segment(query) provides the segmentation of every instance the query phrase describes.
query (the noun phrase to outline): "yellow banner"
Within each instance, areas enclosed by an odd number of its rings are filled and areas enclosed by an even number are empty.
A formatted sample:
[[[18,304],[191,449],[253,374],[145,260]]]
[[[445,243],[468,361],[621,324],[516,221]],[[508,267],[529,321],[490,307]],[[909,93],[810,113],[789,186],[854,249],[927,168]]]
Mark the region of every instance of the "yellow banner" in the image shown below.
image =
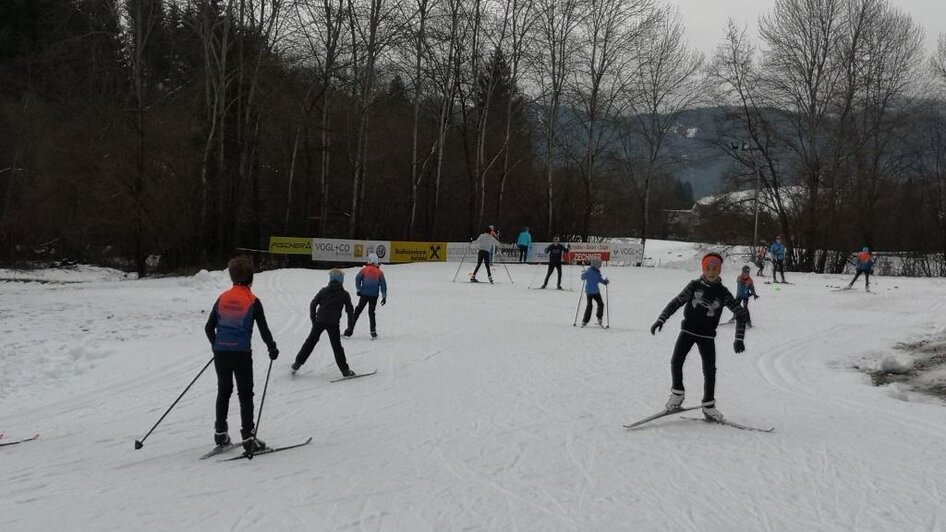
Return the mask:
[[[277,254],[311,255],[312,251],[312,238],[287,237],[271,236],[269,246],[269,252]]]
[[[446,260],[447,248],[446,242],[417,242],[391,241],[390,262],[395,263],[418,262],[443,262]]]

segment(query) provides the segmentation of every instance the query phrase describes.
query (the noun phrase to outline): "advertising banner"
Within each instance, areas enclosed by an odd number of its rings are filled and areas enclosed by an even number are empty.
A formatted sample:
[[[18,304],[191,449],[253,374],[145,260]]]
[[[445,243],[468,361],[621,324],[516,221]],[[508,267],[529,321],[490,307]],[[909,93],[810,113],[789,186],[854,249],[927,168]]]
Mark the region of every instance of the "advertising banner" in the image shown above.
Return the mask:
[[[276,254],[303,255],[310,255],[312,240],[308,238],[270,236],[268,252]]]
[[[643,248],[638,242],[627,242],[623,243],[611,243],[611,251],[610,255],[612,263],[617,263],[623,265],[636,265],[641,263],[643,258]]]
[[[376,253],[381,263],[390,262],[389,255],[390,241],[351,240],[343,239],[311,239],[311,255],[313,260],[318,261],[361,262],[365,262],[370,253]]]
[[[396,263],[419,262],[443,262],[447,260],[448,246],[446,242],[420,242],[392,241],[390,248],[390,258],[389,262]]]
[[[569,243],[569,250],[566,254],[566,261],[573,262],[584,263],[590,261],[591,258],[597,258],[604,262],[610,260],[610,245],[607,243],[585,243],[577,242],[575,243]]]

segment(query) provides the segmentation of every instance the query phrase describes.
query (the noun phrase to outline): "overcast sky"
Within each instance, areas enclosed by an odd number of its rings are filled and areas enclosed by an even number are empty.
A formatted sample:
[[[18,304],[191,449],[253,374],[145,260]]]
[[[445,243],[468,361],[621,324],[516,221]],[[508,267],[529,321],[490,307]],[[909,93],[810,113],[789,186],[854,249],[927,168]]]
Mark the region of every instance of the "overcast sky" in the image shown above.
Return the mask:
[[[754,43],[759,44],[756,34],[757,20],[761,14],[770,10],[776,0],[663,0],[666,4],[678,6],[687,29],[687,35],[691,46],[705,53],[710,57],[724,36],[727,19],[732,18],[739,27],[748,26],[749,33]],[[946,0],[889,0],[890,4],[907,12],[925,28],[927,49],[933,51],[939,34],[946,32]]]

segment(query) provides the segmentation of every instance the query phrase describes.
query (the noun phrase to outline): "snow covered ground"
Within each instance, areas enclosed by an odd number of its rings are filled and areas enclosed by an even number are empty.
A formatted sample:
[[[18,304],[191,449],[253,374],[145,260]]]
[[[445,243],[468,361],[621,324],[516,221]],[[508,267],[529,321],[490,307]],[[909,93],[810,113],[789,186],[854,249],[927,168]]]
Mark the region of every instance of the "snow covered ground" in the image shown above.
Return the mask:
[[[228,283],[224,271],[183,278],[128,280],[110,270],[81,268],[70,273],[35,274],[57,283],[0,282],[0,426],[5,441],[41,432],[38,441],[0,448],[0,530],[827,530],[946,530],[946,409],[940,399],[913,393],[901,385],[876,387],[855,366],[891,364],[898,344],[943,336],[946,283],[940,279],[876,278],[875,293],[829,291],[848,277],[791,274],[789,286],[759,284],[744,355],[732,353],[732,326],[719,328],[717,405],[732,421],[777,428],[771,435],[667,417],[629,432],[622,425],[660,410],[669,391],[669,359],[682,311],[654,338],[647,330],[662,308],[697,273],[696,248],[683,244],[648,242],[648,254],[661,254],[660,268],[603,268],[610,279],[610,330],[572,328],[579,292],[527,290],[540,283],[545,267],[512,265],[495,273],[496,285],[467,283],[465,265],[454,284],[455,264],[385,266],[390,287],[389,304],[378,311],[380,340],[369,341],[366,315],[345,345],[353,370],[379,370],[375,376],[330,385],[338,375],[326,337],[298,376],[290,379],[289,364],[308,331],[307,303],[328,278],[324,271],[280,270],[257,274],[255,285],[282,353],[273,367],[259,436],[274,446],[314,437],[312,445],[246,462],[198,461],[212,443],[215,378],[209,369],[138,451],[132,448],[211,357],[202,329],[209,307]],[[691,405],[703,385],[699,357],[693,352],[684,371]],[[255,363],[258,407],[269,360],[257,334]],[[722,277],[731,289],[740,264],[727,261]],[[237,434],[238,404],[232,398],[231,435]],[[563,284],[579,289],[574,267]],[[345,286],[351,291],[355,269],[348,269]]]

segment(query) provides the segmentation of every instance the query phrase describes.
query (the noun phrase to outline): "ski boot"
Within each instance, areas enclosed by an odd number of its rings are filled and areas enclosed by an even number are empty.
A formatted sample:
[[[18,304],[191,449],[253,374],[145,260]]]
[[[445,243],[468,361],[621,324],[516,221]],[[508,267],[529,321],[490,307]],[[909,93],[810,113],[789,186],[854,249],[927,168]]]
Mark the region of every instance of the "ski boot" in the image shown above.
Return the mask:
[[[378,336],[377,332],[376,331],[372,331],[371,330],[370,335],[372,339],[376,339]]]
[[[249,454],[253,454],[261,451],[267,449],[266,443],[255,437],[255,431],[248,431],[250,432],[243,431],[242,434],[244,437],[242,444],[245,453]]]
[[[343,372],[343,376],[346,377],[354,377],[358,375],[353,371],[354,370],[349,369],[347,371]]]
[[[291,375],[295,375],[298,370],[300,369],[301,365],[297,362],[293,362],[290,367],[291,369]]]
[[[669,412],[675,411],[680,409],[682,404],[684,400],[684,391],[672,389],[671,394],[665,406],[665,410]]]
[[[715,401],[711,401],[703,404],[702,413],[703,411],[704,416],[708,421],[717,422],[721,422],[723,419],[723,415],[715,406]]]

